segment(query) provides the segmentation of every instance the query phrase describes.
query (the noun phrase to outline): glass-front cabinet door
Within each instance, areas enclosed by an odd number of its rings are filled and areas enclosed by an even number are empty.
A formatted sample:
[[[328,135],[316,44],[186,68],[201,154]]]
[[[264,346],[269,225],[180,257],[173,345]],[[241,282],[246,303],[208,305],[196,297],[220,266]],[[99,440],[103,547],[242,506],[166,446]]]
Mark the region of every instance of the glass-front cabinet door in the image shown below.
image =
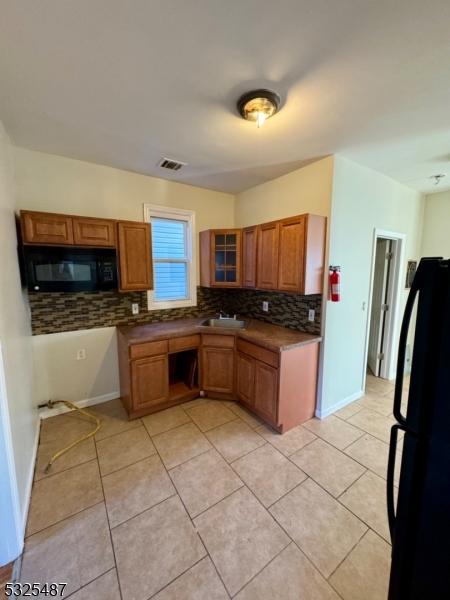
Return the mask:
[[[241,259],[241,232],[238,230],[216,230],[211,232],[212,283],[217,286],[224,287],[237,287],[241,285],[241,271],[240,267]]]

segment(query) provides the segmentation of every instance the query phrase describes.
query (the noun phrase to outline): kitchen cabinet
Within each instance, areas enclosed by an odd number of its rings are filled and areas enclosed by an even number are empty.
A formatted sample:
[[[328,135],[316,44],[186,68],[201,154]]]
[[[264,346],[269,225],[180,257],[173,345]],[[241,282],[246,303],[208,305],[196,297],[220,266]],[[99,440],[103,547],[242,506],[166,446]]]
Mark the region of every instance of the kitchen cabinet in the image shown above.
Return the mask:
[[[235,247],[233,237],[227,248],[228,237],[224,230],[206,231],[200,233],[200,256],[201,276],[200,285],[210,287],[238,287],[287,292],[305,295],[322,293],[326,236],[326,218],[318,215],[305,214],[245,228],[241,230],[227,230],[237,236]],[[238,251],[241,244],[242,252]]]
[[[215,329],[199,328],[200,319],[185,320],[130,327],[118,327],[119,366],[121,399],[131,419],[140,417],[198,397],[201,392],[209,398],[223,400],[237,400],[278,431],[284,432],[313,417],[315,412],[319,347],[319,338],[297,332],[294,339],[281,328],[257,322],[244,331],[235,330],[223,333]],[[277,349],[258,342],[262,338],[267,336],[286,340],[286,346]]]
[[[120,388],[121,400],[130,418],[137,418],[197,397],[199,393],[198,376],[198,348],[200,344],[200,335],[196,334],[178,337],[173,339],[166,339],[130,344],[119,328],[118,333],[118,343]]]
[[[269,289],[273,290],[277,289],[278,277],[279,237],[279,222],[265,224],[258,226],[257,279],[257,287],[261,289]]]
[[[281,291],[292,292],[305,295],[312,294],[321,294],[323,289],[323,276],[326,229],[326,218],[321,216],[308,214],[285,219],[279,222],[279,260],[277,289]]]
[[[126,221],[119,221],[117,225],[119,272],[119,291],[141,291],[153,289],[153,276],[151,246],[151,237],[150,224],[146,223]]]
[[[255,288],[256,286],[257,247],[257,234],[258,230],[256,226],[244,228],[242,231],[242,286],[246,288]]]
[[[204,391],[219,394],[219,397],[234,397],[234,336],[214,334],[216,335],[203,335],[201,358],[201,386]]]
[[[169,397],[168,354],[155,356],[135,360],[131,364],[131,391],[134,411],[139,411],[154,407],[168,401]]]
[[[285,219],[279,223],[279,255],[278,278],[277,289],[282,291],[297,292],[297,293],[303,289],[304,272],[304,251],[305,229],[305,216],[300,216],[289,219]]]
[[[319,344],[308,344],[283,350],[277,353],[245,340],[237,339],[237,378],[236,387],[238,399],[250,409],[280,432],[284,432],[314,416],[316,400],[318,357]]]
[[[85,217],[73,217],[74,245],[98,247],[115,247],[116,243],[115,226],[115,221],[106,219],[91,218]]]
[[[24,245],[69,246],[97,248],[105,247],[117,249],[118,259],[119,291],[143,291],[152,289],[153,281],[151,238],[150,224],[142,222],[122,221],[89,217],[30,211],[25,210],[20,213],[21,240]]]
[[[241,286],[241,229],[221,229],[219,230],[208,230],[200,233],[200,285],[207,287],[218,287],[225,288]]]
[[[248,406],[253,408],[255,395],[254,396],[255,376],[255,361],[251,357],[237,351],[236,360],[236,392],[238,399]]]
[[[254,407],[265,420],[275,425],[278,425],[278,369],[270,366],[260,361],[254,360]]]
[[[49,213],[29,211],[21,211],[20,219],[21,223],[22,243],[27,244],[54,245],[71,245],[74,243],[73,220],[70,216]]]

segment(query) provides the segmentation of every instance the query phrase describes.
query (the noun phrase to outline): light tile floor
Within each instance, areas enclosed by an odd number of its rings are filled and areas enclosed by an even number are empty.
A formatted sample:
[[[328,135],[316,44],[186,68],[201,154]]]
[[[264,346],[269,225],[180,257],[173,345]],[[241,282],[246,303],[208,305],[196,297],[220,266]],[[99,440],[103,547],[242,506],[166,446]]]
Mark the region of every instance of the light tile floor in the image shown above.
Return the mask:
[[[86,431],[86,421],[75,413],[53,417],[42,423],[39,449],[22,564],[21,581],[67,581],[67,595],[73,600],[222,600],[233,597],[243,600],[386,600],[390,562],[390,549],[385,503],[385,482],[388,446],[387,437],[391,424],[392,384],[368,376],[367,395],[324,420],[313,419],[281,437],[235,403],[200,399],[130,422],[118,400],[91,408],[101,416],[103,427],[93,440],[79,446],[58,462],[47,476],[42,472],[51,453]]]

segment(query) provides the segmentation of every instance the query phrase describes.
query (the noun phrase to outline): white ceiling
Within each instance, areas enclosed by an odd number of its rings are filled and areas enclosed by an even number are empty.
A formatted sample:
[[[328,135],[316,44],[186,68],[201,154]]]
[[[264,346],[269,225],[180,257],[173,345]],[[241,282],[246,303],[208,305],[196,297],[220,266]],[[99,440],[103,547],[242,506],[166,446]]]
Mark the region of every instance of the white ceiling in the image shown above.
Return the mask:
[[[449,0],[127,0],[0,0],[0,117],[14,142],[20,146],[159,176],[219,190],[237,192],[296,168],[307,160],[337,152],[423,191],[439,191],[450,186],[450,4]],[[241,93],[261,85],[280,92],[285,107],[260,130],[237,116],[234,104]],[[177,173],[167,172],[156,166],[162,155],[188,162],[189,166]],[[436,189],[429,177],[437,172],[448,175]]]

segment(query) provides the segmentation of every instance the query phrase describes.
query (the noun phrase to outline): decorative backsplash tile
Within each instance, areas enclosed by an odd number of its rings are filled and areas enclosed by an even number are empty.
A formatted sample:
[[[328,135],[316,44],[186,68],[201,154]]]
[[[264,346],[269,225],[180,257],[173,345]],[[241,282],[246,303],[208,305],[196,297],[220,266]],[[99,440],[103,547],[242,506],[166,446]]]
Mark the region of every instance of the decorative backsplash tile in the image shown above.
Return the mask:
[[[286,293],[239,289],[240,290],[230,290],[227,305],[227,312],[241,315],[278,325],[310,333],[321,334],[321,317],[322,295],[311,295],[305,296]],[[308,320],[309,309],[315,310],[315,319],[313,323]],[[267,301],[269,305],[269,312],[263,312],[262,307],[263,301]]]
[[[197,287],[197,307],[180,308],[152,311],[147,311],[147,292],[120,293],[113,291],[67,293],[29,293],[33,335],[45,334],[121,325],[129,325],[217,314],[220,311],[236,314],[311,333],[320,333],[321,311],[321,296],[303,296],[273,292],[265,292],[250,290],[223,290]],[[308,312],[311,307],[316,311],[316,319],[314,323],[308,322]],[[140,312],[137,316],[131,314],[131,303],[139,303]],[[263,313],[262,307],[262,300],[269,300],[269,313]]]

